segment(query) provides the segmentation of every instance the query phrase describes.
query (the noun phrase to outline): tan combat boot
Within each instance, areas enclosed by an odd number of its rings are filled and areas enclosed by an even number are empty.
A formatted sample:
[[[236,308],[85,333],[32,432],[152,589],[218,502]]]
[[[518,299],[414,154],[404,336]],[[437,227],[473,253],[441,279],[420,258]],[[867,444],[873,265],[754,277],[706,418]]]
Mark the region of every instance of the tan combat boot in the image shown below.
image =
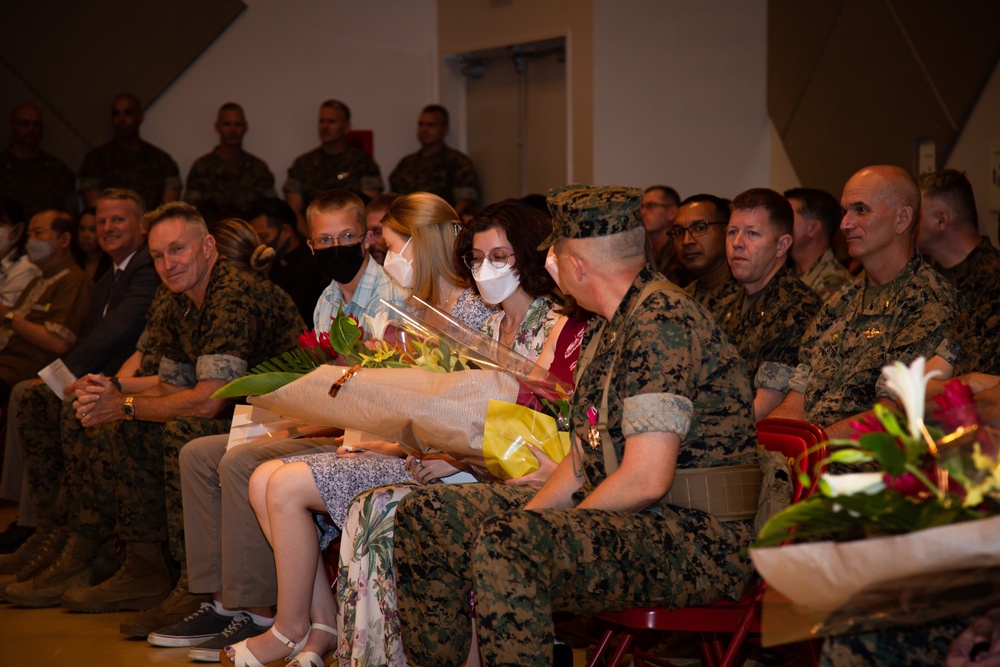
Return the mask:
[[[163,561],[159,543],[149,543],[127,542],[125,562],[115,575],[100,584],[86,588],[80,587],[67,589],[61,599],[61,605],[71,610],[87,612],[142,611],[150,608],[162,601],[172,590],[171,578]]]
[[[0,588],[15,582],[25,581],[38,575],[58,558],[68,538],[68,533],[64,530],[48,528],[39,528],[18,550],[10,554],[0,555]]]
[[[63,594],[68,588],[92,585],[93,563],[100,544],[98,540],[73,533],[55,562],[32,579],[9,584],[3,592],[9,602],[23,606],[36,608],[57,606]]]

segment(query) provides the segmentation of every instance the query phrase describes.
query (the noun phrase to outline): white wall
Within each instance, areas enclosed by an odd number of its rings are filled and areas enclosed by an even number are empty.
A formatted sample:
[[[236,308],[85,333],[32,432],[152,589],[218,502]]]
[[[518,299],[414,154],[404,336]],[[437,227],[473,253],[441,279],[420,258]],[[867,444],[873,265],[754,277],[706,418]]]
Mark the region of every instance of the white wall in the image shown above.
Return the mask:
[[[991,210],[989,197],[992,174],[990,159],[991,144],[1000,141],[1000,64],[998,64],[970,116],[945,166],[964,171],[972,184],[976,198],[981,233],[991,236],[995,246],[1000,246],[998,239],[998,209],[995,205]]]
[[[294,157],[318,145],[316,122],[320,102],[333,96],[351,107],[353,128],[374,130],[374,151],[385,181],[399,158],[417,149],[415,130],[420,107],[437,99],[437,63],[436,0],[369,0],[362,2],[315,0],[244,0],[248,8],[147,111],[143,137],[168,151],[179,164],[184,179],[193,161],[216,145],[217,136],[212,128],[218,106],[230,100],[244,105],[250,128],[244,147],[267,162],[275,174],[278,193]]]
[[[703,191],[730,197],[750,187],[769,185],[771,176],[771,125],[766,108],[766,1],[758,0],[735,2],[727,0],[596,0],[594,24],[594,173],[596,182],[645,186],[658,183],[674,186],[683,197]]]

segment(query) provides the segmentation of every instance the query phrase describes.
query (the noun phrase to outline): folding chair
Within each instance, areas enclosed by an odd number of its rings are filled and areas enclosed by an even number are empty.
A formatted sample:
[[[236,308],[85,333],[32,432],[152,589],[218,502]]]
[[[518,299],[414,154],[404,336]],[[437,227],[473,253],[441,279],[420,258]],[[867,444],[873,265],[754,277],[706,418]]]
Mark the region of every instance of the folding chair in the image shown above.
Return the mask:
[[[605,631],[587,666],[594,667],[598,665],[617,634],[620,638],[616,649],[606,663],[608,667],[619,667],[638,635],[645,631],[701,632],[702,661],[705,667],[729,667],[733,664],[749,632],[760,632],[760,604],[764,590],[764,582],[755,576],[738,602],[721,601],[710,605],[674,609],[663,607],[630,609],[625,611],[601,614],[598,618],[615,626]],[[779,452],[797,462],[800,470],[804,472],[808,463],[805,454],[816,434],[806,435],[808,428],[797,434],[766,429],[758,434],[758,441],[766,449]],[[672,663],[633,651],[634,666],[641,667],[648,664],[671,665]],[[799,483],[797,475],[793,475],[793,501],[801,499],[806,492]],[[817,656],[810,646],[809,654],[814,665],[818,664]],[[728,643],[724,645],[721,635],[732,635]]]

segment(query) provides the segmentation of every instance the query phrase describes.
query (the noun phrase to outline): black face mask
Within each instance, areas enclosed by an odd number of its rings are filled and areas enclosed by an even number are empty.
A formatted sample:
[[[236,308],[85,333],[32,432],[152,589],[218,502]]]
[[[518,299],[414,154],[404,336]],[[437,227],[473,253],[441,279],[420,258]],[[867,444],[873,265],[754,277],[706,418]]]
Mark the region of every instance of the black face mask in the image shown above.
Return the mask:
[[[347,284],[357,275],[364,261],[365,257],[362,242],[347,246],[333,246],[324,249],[314,250],[314,258],[319,268],[324,281],[328,283],[332,280],[340,284]]]

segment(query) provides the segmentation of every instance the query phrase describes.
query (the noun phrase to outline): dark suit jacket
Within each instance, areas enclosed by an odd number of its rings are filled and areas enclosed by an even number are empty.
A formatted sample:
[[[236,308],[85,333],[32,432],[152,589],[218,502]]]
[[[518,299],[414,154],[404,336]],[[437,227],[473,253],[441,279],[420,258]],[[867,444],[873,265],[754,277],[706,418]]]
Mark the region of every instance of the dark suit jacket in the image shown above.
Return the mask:
[[[160,282],[147,247],[144,243],[133,257],[117,282],[114,281],[114,269],[107,271],[96,283],[92,296],[91,308],[87,323],[77,344],[62,360],[77,377],[87,373],[98,373],[113,374],[134,351],[136,343],[145,325],[145,316]]]

